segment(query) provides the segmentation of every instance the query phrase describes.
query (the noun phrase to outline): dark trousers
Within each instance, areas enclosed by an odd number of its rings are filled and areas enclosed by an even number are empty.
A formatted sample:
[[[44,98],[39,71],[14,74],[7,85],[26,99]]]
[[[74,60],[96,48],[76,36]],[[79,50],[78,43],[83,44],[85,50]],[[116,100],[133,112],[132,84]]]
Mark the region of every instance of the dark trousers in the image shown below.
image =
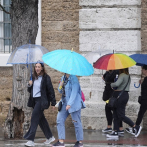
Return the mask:
[[[44,134],[47,139],[50,139],[48,138],[52,137],[52,133],[49,127],[49,125],[44,115],[43,110],[41,110],[41,99],[40,97],[38,98],[33,98],[34,104],[35,104],[32,114],[31,121],[31,125],[28,131],[25,135],[24,137],[25,139],[34,141],[35,136],[38,125],[38,123],[40,127]]]
[[[144,115],[147,109],[147,103],[146,102],[144,103],[142,102],[140,106],[140,111],[139,109],[138,116],[136,121],[136,125],[140,125],[142,121]]]
[[[130,126],[133,127],[134,125],[133,121],[129,118],[125,116],[125,111],[126,105],[129,99],[129,97],[128,92],[125,91],[117,100],[116,105],[116,109],[115,107],[113,111],[114,123],[114,130],[119,131],[119,127],[120,121],[122,121],[126,123]],[[117,91],[114,93],[114,97],[117,97],[119,95],[120,91]]]
[[[112,125],[113,115],[113,109],[106,104],[105,107],[105,112],[108,125]],[[119,127],[123,127],[122,122],[121,120],[119,126]]]

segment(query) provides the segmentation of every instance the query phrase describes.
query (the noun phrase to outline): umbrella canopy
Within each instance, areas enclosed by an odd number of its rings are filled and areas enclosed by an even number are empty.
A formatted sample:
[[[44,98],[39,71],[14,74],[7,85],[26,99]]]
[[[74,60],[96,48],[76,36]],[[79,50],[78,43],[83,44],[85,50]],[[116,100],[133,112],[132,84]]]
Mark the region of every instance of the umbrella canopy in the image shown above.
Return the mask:
[[[131,57],[131,58],[136,61],[136,65],[140,66],[147,65],[147,54],[134,54],[129,56]]]
[[[101,56],[109,53],[113,53],[113,50],[112,50],[98,49],[100,50],[93,51],[86,54],[85,57],[88,61],[90,63],[93,65],[93,63],[95,63]]]
[[[147,54],[134,54],[130,55],[131,58],[136,61],[136,65],[140,66],[147,65]],[[134,85],[135,88],[139,88],[140,86],[140,82],[138,86],[137,87],[135,82]],[[141,76],[142,78],[142,75]]]
[[[33,44],[26,44],[24,45],[23,45],[15,49],[11,54],[7,62],[7,64],[30,64],[38,62],[38,60],[43,63],[42,57],[43,55],[44,54],[48,52],[48,50],[42,46]]]
[[[101,57],[94,63],[94,68],[106,70],[113,70],[127,68],[132,66],[136,64],[136,63],[133,59],[128,56],[124,54],[118,53],[114,53],[116,54],[108,54]]]
[[[51,67],[61,72],[67,73],[72,75],[83,76],[89,76],[89,75],[93,74],[94,70],[92,65],[86,60],[86,58],[81,55],[80,54],[73,51],[68,50],[64,49],[60,49],[58,50],[52,51],[44,55],[43,56],[42,58],[45,63]]]

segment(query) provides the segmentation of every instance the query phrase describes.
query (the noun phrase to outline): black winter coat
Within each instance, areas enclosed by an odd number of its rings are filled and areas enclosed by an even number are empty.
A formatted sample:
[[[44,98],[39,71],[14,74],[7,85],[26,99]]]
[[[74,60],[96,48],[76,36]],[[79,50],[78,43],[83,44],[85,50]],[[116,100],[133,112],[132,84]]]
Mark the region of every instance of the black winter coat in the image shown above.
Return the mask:
[[[116,76],[117,74],[118,76],[119,72],[118,70],[115,70],[111,71],[111,73],[108,71],[107,70],[103,76],[104,80],[106,85],[103,93],[103,98],[102,96],[103,101],[107,101],[112,95],[114,91],[111,87],[111,85],[109,84],[113,83]]]
[[[142,84],[141,85],[141,103],[143,103],[147,104],[147,77],[145,77]]]
[[[51,101],[51,105],[54,106],[56,105],[56,102],[55,95],[51,80],[49,76],[50,75],[44,74],[46,75],[43,75],[41,83],[41,88],[40,86],[41,90],[41,108],[42,110],[47,109],[49,108],[50,104]],[[34,107],[33,94],[33,85],[30,87],[28,87],[28,91],[30,94],[30,95],[27,106],[30,107]],[[33,80],[34,82],[34,79]]]

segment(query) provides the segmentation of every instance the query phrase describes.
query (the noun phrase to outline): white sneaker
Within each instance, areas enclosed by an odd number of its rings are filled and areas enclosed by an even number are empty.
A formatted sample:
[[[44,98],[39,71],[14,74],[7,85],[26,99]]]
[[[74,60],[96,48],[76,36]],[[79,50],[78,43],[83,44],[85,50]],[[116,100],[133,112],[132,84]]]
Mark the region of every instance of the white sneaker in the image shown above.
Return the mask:
[[[125,131],[133,135],[135,135],[135,132],[134,134],[132,128],[126,128]]]
[[[35,146],[33,141],[29,141],[24,145],[30,147]]]
[[[52,142],[56,140],[55,139],[53,135],[51,138],[47,139],[44,143],[44,144],[48,145]]]

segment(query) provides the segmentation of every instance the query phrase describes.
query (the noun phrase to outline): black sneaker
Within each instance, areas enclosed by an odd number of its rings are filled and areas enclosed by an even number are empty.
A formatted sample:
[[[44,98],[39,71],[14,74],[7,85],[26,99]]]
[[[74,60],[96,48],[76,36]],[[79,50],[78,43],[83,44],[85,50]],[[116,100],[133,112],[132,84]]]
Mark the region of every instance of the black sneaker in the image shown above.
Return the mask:
[[[133,127],[133,130],[132,128],[134,135],[135,133],[135,137],[138,137],[141,131],[142,127],[140,126],[135,125],[137,126]]]
[[[104,133],[109,132],[112,132],[112,128],[107,128],[101,131]]]
[[[133,129],[131,128],[126,128],[125,131],[133,135],[136,135],[133,133]]]
[[[73,147],[83,147],[83,143],[79,143],[79,141],[77,141]]]
[[[119,137],[118,132],[114,131],[112,131],[112,133],[106,135],[106,137],[113,138],[118,138]]]
[[[124,130],[120,130],[119,129],[118,134],[124,134]]]
[[[65,143],[60,143],[59,141],[57,142],[56,143],[51,146],[53,147],[57,147],[55,146],[60,147],[65,147],[64,144]]]

